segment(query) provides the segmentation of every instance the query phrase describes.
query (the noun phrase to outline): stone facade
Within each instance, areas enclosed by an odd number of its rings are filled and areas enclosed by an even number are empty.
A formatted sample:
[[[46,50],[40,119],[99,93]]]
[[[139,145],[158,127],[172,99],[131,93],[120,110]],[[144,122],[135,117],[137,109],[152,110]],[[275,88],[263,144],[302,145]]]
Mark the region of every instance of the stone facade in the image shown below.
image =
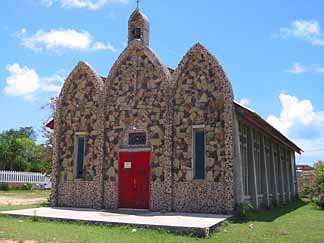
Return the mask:
[[[167,210],[171,208],[170,199],[167,195],[171,193],[169,180],[171,180],[171,144],[170,95],[170,81],[171,77],[168,70],[148,47],[137,40],[133,40],[121,55],[113,67],[109,75],[105,84],[105,138],[104,179],[108,181],[116,189],[112,191],[105,187],[105,197],[109,198],[107,193],[117,195],[117,190],[116,181],[118,181],[118,152],[126,143],[129,131],[144,131],[147,135],[149,144],[145,145],[153,151],[151,159],[151,206],[153,210],[157,209],[161,209]],[[113,196],[115,202],[105,202],[117,208],[117,196]]]
[[[83,207],[101,207],[102,195],[102,163],[103,155],[102,151],[103,137],[102,129],[103,127],[103,115],[102,111],[103,104],[102,100],[103,90],[103,83],[101,77],[99,77],[87,63],[80,62],[71,73],[65,82],[58,100],[55,119],[56,123],[55,136],[55,150],[53,165],[54,191],[52,200],[58,205],[65,205]],[[85,134],[85,142],[84,175],[82,179],[75,179],[75,137],[79,133]]]
[[[225,211],[230,211],[234,205],[233,188],[233,169],[232,171],[233,151],[232,137],[233,131],[233,96],[231,86],[222,68],[214,57],[200,44],[195,44],[188,52],[178,66],[173,76],[174,84],[174,141],[175,158],[174,165],[174,206],[175,210],[193,211],[198,212],[202,210],[214,212]],[[205,180],[193,180],[193,127],[196,126],[203,126],[206,136],[206,147],[205,151],[206,161],[206,166],[205,170],[206,176]]]
[[[252,201],[258,206],[260,201],[267,202],[269,198],[269,183],[261,183],[259,178],[255,177],[255,165],[262,167],[263,163],[269,164],[267,168],[275,168],[276,163],[270,161],[270,157],[260,157],[264,146],[269,156],[272,151],[270,145],[263,146],[264,140],[260,137],[250,144],[257,144],[251,155],[247,156],[247,151],[251,146],[242,144],[251,136],[246,134],[242,138],[242,130],[239,124],[243,118],[236,110],[231,85],[222,67],[213,55],[199,43],[194,45],[182,59],[175,71],[165,66],[149,45],[149,21],[137,8],[130,17],[128,29],[129,37],[128,45],[112,67],[107,78],[102,78],[86,63],[80,62],[66,80],[58,100],[55,118],[55,137],[52,176],[53,187],[51,199],[53,205],[113,209],[118,208],[118,189],[119,181],[118,174],[119,152],[126,149],[136,149],[127,143],[130,132],[142,132],[146,134],[146,143],[139,148],[151,151],[150,165],[149,210],[218,213],[224,213],[232,211],[236,203],[242,203],[249,196],[254,195]],[[193,132],[196,127],[203,130],[205,135],[205,179],[194,179],[193,154]],[[76,179],[76,137],[79,133],[85,137],[85,152],[82,179]],[[278,174],[293,177],[292,164],[288,158],[293,151],[285,149],[282,154],[284,162],[277,161],[282,168]],[[276,190],[288,190],[290,196],[294,189],[293,181],[281,179],[280,185],[289,185],[281,188],[276,186]],[[267,169],[261,169],[260,175],[268,175]],[[253,176],[246,186],[247,181],[243,176]],[[252,172],[243,166],[250,160],[248,167]],[[281,154],[278,149],[277,154],[278,160]],[[272,198],[278,198],[277,192]],[[253,174],[246,175],[246,170]],[[264,194],[259,200],[260,193]],[[248,192],[243,188],[250,188]]]

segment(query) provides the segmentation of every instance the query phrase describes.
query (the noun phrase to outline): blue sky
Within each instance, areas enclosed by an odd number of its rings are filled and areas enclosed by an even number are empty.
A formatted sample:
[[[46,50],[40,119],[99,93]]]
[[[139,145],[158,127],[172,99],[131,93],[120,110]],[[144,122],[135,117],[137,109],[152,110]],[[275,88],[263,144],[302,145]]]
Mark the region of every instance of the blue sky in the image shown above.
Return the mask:
[[[257,0],[253,1],[216,1],[212,0],[160,1],[142,0],[141,9],[149,18],[151,26],[150,44],[169,67],[175,67],[189,48],[196,42],[201,42],[213,53],[223,66],[232,83],[236,100],[256,111],[306,151],[296,162],[312,164],[314,160],[324,159],[324,104],[323,100],[324,80],[324,2],[320,0],[270,1]],[[110,68],[124,48],[127,41],[127,20],[136,5],[134,0],[2,0],[0,12],[0,44],[1,48],[0,63],[0,131],[23,126],[33,126],[39,132],[42,123],[48,116],[48,111],[40,109],[53,95],[57,95],[64,79],[80,59],[89,62],[101,76],[107,76]]]

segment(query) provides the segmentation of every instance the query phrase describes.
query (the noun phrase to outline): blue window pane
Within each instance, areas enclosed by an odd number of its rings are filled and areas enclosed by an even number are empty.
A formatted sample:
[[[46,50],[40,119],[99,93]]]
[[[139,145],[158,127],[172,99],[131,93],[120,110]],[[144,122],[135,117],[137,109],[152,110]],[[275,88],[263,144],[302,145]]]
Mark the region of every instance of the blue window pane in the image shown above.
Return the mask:
[[[83,170],[84,156],[84,137],[78,137],[77,156],[77,169],[76,178],[82,178],[83,174]]]
[[[196,131],[195,134],[195,174],[194,178],[197,179],[204,179],[205,177],[205,135],[204,131]]]

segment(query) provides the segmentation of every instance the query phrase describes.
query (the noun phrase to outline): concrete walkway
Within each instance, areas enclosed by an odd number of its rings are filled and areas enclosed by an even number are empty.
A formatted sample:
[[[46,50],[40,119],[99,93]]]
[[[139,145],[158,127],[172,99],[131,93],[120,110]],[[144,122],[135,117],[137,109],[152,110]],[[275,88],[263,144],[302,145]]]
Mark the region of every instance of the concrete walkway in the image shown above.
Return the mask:
[[[18,210],[6,211],[0,212],[2,214],[16,216],[36,216],[49,219],[57,219],[71,221],[85,221],[91,223],[118,224],[125,225],[130,225],[142,227],[149,227],[164,228],[173,231],[194,234],[201,237],[205,237],[208,236],[210,231],[214,229],[225,220],[232,215],[201,214],[191,213],[178,213],[172,212],[164,213],[145,211],[122,210],[114,211],[100,211],[92,209],[68,208],[62,208],[40,207],[42,208],[37,208]]]

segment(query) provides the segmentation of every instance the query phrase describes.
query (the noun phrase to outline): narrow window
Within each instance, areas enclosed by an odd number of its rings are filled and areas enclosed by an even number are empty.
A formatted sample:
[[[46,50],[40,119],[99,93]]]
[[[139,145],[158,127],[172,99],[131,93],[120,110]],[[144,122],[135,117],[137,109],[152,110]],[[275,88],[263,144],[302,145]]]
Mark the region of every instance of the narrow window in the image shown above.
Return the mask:
[[[194,130],[193,134],[194,136],[194,179],[204,179],[205,177],[205,132],[202,130]]]
[[[137,28],[133,29],[133,35],[134,39],[140,39],[141,37],[141,29],[140,28]]]
[[[76,138],[76,178],[82,178],[83,176],[83,171],[84,157],[85,145],[84,136],[80,135],[77,135]]]

